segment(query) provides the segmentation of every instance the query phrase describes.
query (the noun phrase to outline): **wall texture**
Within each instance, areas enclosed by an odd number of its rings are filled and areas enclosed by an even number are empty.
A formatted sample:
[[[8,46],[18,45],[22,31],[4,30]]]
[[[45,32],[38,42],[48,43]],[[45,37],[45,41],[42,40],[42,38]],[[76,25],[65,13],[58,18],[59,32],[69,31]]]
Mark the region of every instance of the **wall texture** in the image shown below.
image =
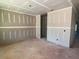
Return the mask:
[[[15,42],[21,40],[30,39],[31,38],[35,38],[36,36],[36,18],[37,17],[23,14],[21,14],[9,11],[4,10],[0,10],[0,44],[9,43]]]
[[[72,14],[72,7],[68,7],[63,9],[53,11],[48,13],[48,21],[47,25],[48,23],[47,28],[47,40],[51,42],[53,42],[60,45],[67,47],[70,47],[70,38],[71,28]]]
[[[36,18],[36,37],[39,38],[40,38],[40,15],[37,15]]]

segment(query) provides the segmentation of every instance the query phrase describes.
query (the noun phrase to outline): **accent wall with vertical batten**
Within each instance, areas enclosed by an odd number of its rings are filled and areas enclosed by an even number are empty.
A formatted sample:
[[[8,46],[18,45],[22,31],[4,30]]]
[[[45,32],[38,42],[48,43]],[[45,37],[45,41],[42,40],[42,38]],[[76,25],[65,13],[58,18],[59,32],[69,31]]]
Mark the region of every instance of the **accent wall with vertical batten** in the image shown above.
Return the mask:
[[[75,31],[75,20],[77,19],[73,18],[72,14],[73,15],[74,15],[73,11],[72,6],[65,8],[53,11],[48,13],[48,21],[47,25],[48,23],[47,28],[47,40],[49,41],[57,44],[65,47],[71,47],[71,45],[74,39]]]
[[[0,9],[0,44],[9,43],[16,42],[17,41],[31,39],[32,37],[32,39],[36,37],[36,17],[34,16],[23,14],[18,13],[10,11]]]

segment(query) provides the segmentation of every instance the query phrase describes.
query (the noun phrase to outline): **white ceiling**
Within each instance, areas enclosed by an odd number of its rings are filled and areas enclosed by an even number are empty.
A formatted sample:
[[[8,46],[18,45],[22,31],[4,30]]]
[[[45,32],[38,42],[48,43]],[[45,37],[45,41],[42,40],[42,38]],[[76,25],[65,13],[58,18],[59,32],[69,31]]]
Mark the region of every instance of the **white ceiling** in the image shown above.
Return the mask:
[[[0,8],[3,9],[11,10],[12,11],[16,11],[28,14],[35,15],[42,14],[48,12],[52,10],[56,10],[62,8],[64,8],[72,5],[67,1],[69,0],[0,0]],[[29,7],[30,4],[31,7]]]

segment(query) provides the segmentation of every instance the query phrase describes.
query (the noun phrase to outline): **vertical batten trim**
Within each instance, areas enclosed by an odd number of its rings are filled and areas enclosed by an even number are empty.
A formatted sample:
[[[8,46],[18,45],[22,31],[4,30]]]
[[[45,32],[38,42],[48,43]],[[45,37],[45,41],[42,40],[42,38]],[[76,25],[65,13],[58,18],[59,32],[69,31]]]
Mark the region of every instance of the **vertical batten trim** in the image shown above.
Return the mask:
[[[31,17],[29,17],[29,24],[31,24]]]
[[[14,32],[15,38],[16,40],[16,29]]]
[[[27,31],[26,34],[27,38],[29,35],[29,33],[28,32],[30,31]]]
[[[25,24],[25,19],[23,14],[23,24]]]
[[[25,34],[28,38],[27,31],[28,33],[28,29],[25,33]]]
[[[4,19],[3,10],[2,13],[2,22],[4,25]]]
[[[15,15],[13,15],[13,19],[14,17],[13,21],[15,24]]]
[[[25,29],[23,32],[23,36],[25,37]]]
[[[34,34],[34,29],[32,29],[32,38]]]
[[[32,29],[30,32],[30,36],[32,37]]]
[[[30,33],[31,35],[31,30],[29,30],[29,37],[31,36]]]
[[[33,28],[32,30],[32,38],[33,36]]]
[[[64,13],[64,27],[65,29],[65,25],[66,19],[65,21],[66,13],[65,11]]]
[[[11,22],[10,17],[10,13],[8,13],[8,18],[10,24]]]
[[[32,24],[32,18],[30,16],[30,24]]]
[[[21,37],[21,30],[19,30],[19,37]]]
[[[29,21],[27,16],[26,21],[26,23],[29,24]]]
[[[9,32],[9,37],[11,41],[11,32]]]
[[[33,28],[31,31],[31,37],[33,37]]]
[[[21,19],[19,14],[19,25],[21,23]]]
[[[34,20],[32,16],[32,23],[34,26]]]
[[[3,40],[5,40],[5,32],[3,32]]]

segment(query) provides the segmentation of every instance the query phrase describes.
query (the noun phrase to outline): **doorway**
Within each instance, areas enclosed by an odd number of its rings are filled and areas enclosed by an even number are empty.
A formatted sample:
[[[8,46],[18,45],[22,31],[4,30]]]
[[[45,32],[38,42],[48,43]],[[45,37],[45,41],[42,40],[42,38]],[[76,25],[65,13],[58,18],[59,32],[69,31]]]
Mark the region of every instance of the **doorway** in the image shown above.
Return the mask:
[[[41,29],[40,27],[41,32],[40,30],[41,34],[40,32],[41,36],[40,34],[41,38],[42,38],[46,39],[47,37],[47,14],[43,14],[42,16],[41,14],[41,19],[40,23]]]
[[[77,26],[76,36],[76,40],[77,38],[79,41],[79,21],[76,22]]]

